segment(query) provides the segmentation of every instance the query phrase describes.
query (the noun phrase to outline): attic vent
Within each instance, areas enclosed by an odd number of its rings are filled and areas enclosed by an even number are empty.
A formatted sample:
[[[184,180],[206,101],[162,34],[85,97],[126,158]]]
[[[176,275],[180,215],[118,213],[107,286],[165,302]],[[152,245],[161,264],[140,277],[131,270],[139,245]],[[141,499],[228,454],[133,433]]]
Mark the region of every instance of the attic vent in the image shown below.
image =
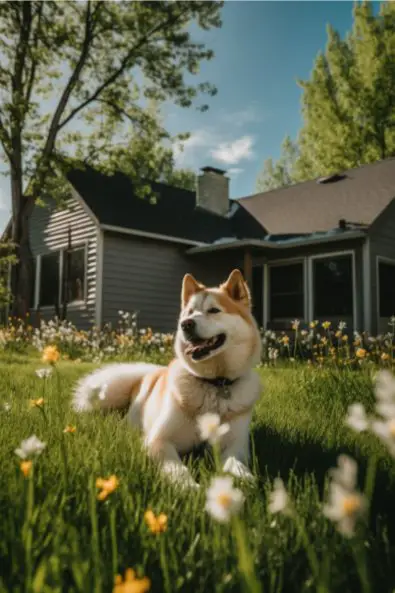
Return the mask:
[[[320,178],[317,181],[318,184],[325,184],[334,183],[343,180],[347,177],[347,175],[341,174],[333,174],[328,176]]]

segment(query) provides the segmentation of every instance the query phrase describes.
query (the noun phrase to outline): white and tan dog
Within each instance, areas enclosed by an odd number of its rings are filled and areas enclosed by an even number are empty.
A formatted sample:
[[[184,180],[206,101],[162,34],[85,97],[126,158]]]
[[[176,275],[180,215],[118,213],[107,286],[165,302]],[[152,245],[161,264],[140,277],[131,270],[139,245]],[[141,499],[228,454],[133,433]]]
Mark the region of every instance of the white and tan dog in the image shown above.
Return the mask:
[[[117,363],[108,365],[81,379],[75,391],[73,405],[79,411],[94,409],[95,395],[101,409],[108,410],[128,407],[128,422],[142,430],[149,453],[162,462],[163,470],[186,485],[198,486],[181,460],[180,454],[187,453],[202,442],[197,419],[207,412],[219,414],[221,421],[229,424],[230,429],[221,439],[221,452],[224,471],[243,478],[252,478],[249,468],[249,428],[253,407],[261,392],[260,378],[252,369],[260,361],[261,341],[257,325],[252,315],[250,293],[240,271],[234,270],[225,283],[215,288],[206,288],[187,273],[182,282],[182,306],[175,342],[176,357],[167,367],[141,363]]]

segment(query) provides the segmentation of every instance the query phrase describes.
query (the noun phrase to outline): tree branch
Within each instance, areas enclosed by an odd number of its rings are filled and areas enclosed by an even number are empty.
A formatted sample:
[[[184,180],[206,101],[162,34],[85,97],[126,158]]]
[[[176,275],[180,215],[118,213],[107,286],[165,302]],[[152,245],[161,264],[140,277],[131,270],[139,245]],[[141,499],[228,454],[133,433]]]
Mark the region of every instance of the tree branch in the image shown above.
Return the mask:
[[[37,66],[37,60],[34,56],[34,50],[36,50],[38,46],[39,38],[40,40],[41,29],[42,15],[44,3],[40,3],[38,9],[37,15],[38,21],[33,41],[33,48],[30,48],[31,62],[31,68],[24,99],[25,103],[25,113],[28,111],[33,87],[35,79],[35,75]]]
[[[78,106],[72,110],[70,114],[59,124],[59,130],[65,126],[83,109],[88,105],[97,99],[104,90],[119,78],[128,66],[133,54],[145,44],[150,38],[150,37],[163,29],[166,30],[167,27],[175,24],[189,9],[189,6],[185,10],[161,23],[160,23],[154,27],[147,33],[136,43],[122,60],[121,64],[107,80],[100,85],[92,95]]]

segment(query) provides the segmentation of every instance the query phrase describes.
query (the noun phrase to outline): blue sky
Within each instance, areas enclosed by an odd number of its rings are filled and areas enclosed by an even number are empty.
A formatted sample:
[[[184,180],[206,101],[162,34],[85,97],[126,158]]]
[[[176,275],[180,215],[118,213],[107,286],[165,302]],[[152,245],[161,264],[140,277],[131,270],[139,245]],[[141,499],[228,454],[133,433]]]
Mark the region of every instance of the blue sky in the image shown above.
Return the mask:
[[[183,152],[177,155],[177,164],[198,170],[201,166],[212,165],[228,170],[231,179],[230,190],[232,198],[253,194],[257,175],[265,159],[271,156],[278,158],[281,142],[286,134],[295,137],[301,124],[300,111],[300,90],[296,83],[297,78],[308,79],[316,53],[326,47],[326,27],[329,23],[343,35],[352,25],[352,2],[347,0],[339,1],[261,1],[235,0],[226,2],[222,12],[223,28],[208,32],[197,31],[196,36],[214,50],[215,56],[212,61],[203,64],[198,78],[212,82],[218,87],[217,97],[209,98],[210,110],[204,114],[192,109],[184,110],[167,104],[164,114],[165,125],[173,133],[187,131],[192,134]],[[0,177],[0,228],[3,228],[10,212],[9,179]]]

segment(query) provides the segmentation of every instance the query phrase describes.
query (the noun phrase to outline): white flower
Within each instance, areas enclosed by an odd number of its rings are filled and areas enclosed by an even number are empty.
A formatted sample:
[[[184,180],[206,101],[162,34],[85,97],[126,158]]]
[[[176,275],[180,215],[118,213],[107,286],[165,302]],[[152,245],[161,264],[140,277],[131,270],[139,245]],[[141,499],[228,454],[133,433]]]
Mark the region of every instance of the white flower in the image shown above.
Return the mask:
[[[376,411],[382,416],[386,418],[395,416],[395,379],[392,373],[387,370],[383,370],[377,373],[376,378],[375,393],[377,402],[376,407]]]
[[[270,494],[268,508],[270,513],[274,514],[279,513],[287,513],[289,509],[289,497],[283,482],[282,478],[276,478],[274,481],[274,486],[273,490]]]
[[[350,537],[354,534],[356,522],[364,513],[366,509],[366,501],[363,495],[356,490],[357,467],[356,461],[345,455],[338,456],[338,467],[331,470],[332,480],[329,487],[328,503],[323,506],[323,514],[329,519],[335,523],[337,530],[345,536]]]
[[[197,418],[197,422],[202,440],[207,441],[211,444],[216,444],[221,438],[224,435],[229,431],[230,427],[228,423],[221,424],[221,420],[219,415],[214,413],[207,413]]]
[[[345,322],[344,321],[340,321],[338,325],[338,329],[341,331],[343,331],[347,326]]]
[[[291,327],[295,330],[297,330],[299,328],[300,324],[300,320],[296,319],[294,319],[291,323]]]
[[[372,422],[372,430],[376,435],[387,447],[391,455],[391,456],[395,457],[395,415],[385,420],[379,420]]]
[[[3,405],[3,409],[5,412],[9,412],[11,409],[11,404],[7,402],[6,401]]]
[[[363,405],[359,403],[355,403],[350,405],[348,409],[348,414],[346,418],[345,423],[354,430],[358,432],[361,432],[368,429],[369,425],[369,421],[367,417],[365,409]]]
[[[245,499],[243,494],[240,490],[233,487],[233,482],[231,477],[216,477],[212,479],[211,484],[207,492],[207,499],[205,508],[213,518],[220,522],[228,522],[231,516],[238,513],[242,506]]]
[[[40,379],[49,377],[52,373],[52,368],[42,368],[36,370],[35,373]]]
[[[41,441],[34,435],[33,435],[27,439],[22,441],[19,448],[15,449],[15,454],[22,459],[25,459],[31,456],[38,455],[45,449],[46,443]]]

